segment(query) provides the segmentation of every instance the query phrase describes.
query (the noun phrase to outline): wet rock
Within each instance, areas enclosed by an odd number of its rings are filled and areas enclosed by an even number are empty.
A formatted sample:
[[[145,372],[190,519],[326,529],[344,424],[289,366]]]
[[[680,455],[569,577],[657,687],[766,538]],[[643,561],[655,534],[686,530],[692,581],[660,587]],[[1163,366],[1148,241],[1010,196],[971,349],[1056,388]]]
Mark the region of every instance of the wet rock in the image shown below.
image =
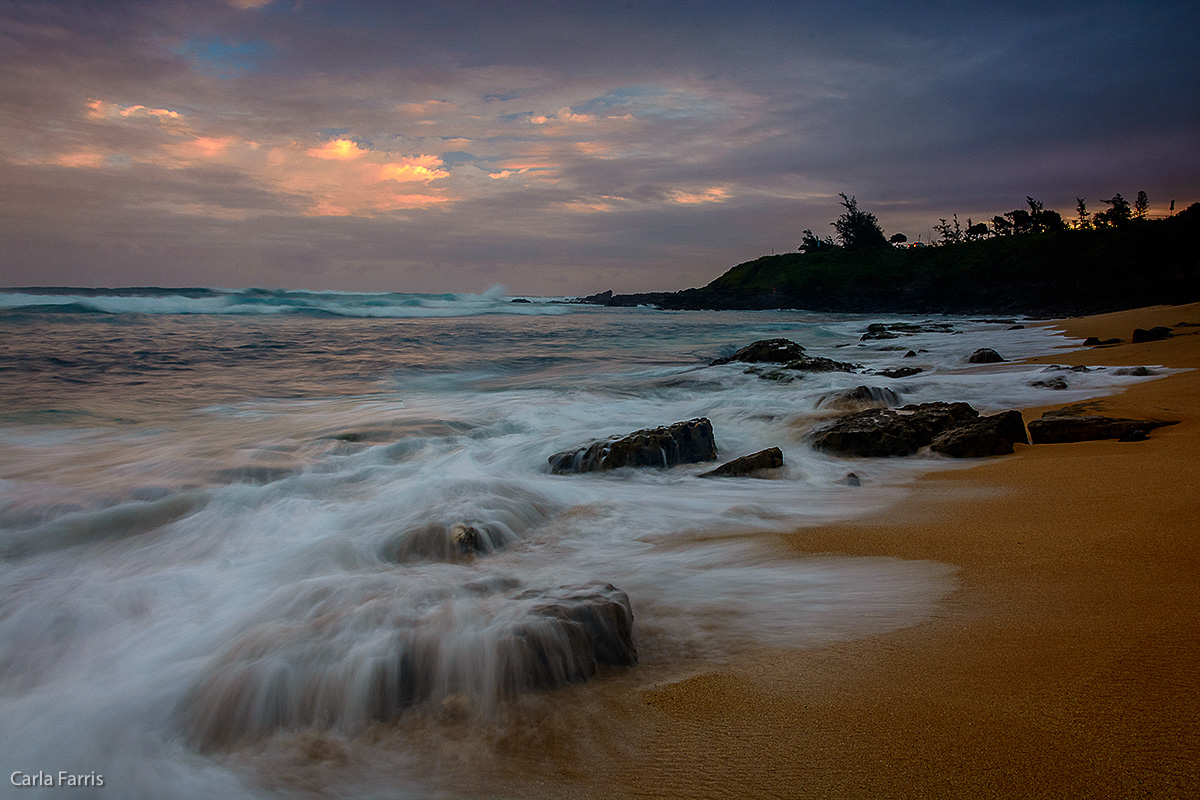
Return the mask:
[[[782,369],[806,372],[830,372],[834,371],[851,372],[861,368],[861,365],[848,362],[842,362],[823,357],[814,357],[804,356],[787,362]]]
[[[1011,326],[1006,330],[1021,330],[1025,328],[1025,325],[1016,324]]]
[[[951,457],[970,458],[1009,454],[1014,452],[1014,443],[1029,443],[1022,415],[1019,411],[1012,410],[1003,413],[979,417],[971,421],[950,428],[935,436],[931,444],[931,450]]]
[[[1052,389],[1053,390],[1064,390],[1069,388],[1067,383],[1063,377],[1056,377],[1048,380],[1042,380],[1034,381],[1029,384],[1031,387]]]
[[[1159,374],[1145,367],[1145,365],[1132,368],[1120,368],[1114,371],[1114,375],[1125,376],[1151,376]]]
[[[670,467],[682,463],[692,463],[716,460],[717,454],[711,422],[706,418],[698,418],[663,427],[640,430],[625,436],[595,442],[573,450],[561,452],[549,457],[550,470],[556,474],[563,474],[606,471],[623,467]]]
[[[1138,431],[1146,432],[1161,427],[1175,424],[1179,421],[1155,420],[1139,420],[1088,414],[1069,414],[1048,412],[1039,419],[1031,421],[1028,425],[1030,438],[1033,444],[1063,443],[1110,439],[1121,439]]]
[[[911,367],[900,367],[882,370],[878,373],[885,377],[893,379],[900,379],[910,377],[923,372],[923,368]]]
[[[997,363],[1007,361],[998,352],[990,348],[979,348],[967,358],[969,363]]]
[[[753,363],[773,363],[782,364],[802,358],[804,354],[804,348],[793,341],[783,338],[777,338],[768,340],[760,340],[738,350],[732,355],[715,359],[710,362],[710,366],[726,364],[734,362]]]
[[[515,694],[589,679],[601,665],[632,666],[639,660],[632,636],[634,617],[628,595],[610,584],[596,583],[522,591],[504,596],[512,584],[502,581],[491,587],[440,589],[424,598],[411,597],[412,589],[380,575],[350,584],[311,584],[302,596],[277,597],[208,661],[201,676],[176,709],[194,743],[205,752],[284,730],[311,727],[339,730],[351,736],[376,721],[392,722],[413,705],[438,709],[451,702],[460,716],[483,712]],[[456,603],[455,614],[429,613],[440,603]],[[455,628],[455,616],[470,614],[470,625]]]
[[[826,396],[817,402],[820,408],[857,410],[867,407],[893,407],[900,404],[900,395],[890,388],[861,385],[851,390]]]
[[[1132,334],[1131,339],[1132,343],[1142,343],[1163,340],[1172,336],[1171,328],[1161,326],[1157,326],[1150,329],[1135,329]]]
[[[521,304],[530,304],[531,302],[530,300],[523,298],[515,298],[511,300],[510,299],[510,303]]]
[[[911,455],[921,448],[930,444],[937,435],[948,428],[964,423],[977,417],[979,413],[966,403],[940,403],[909,404],[900,409],[867,410],[848,415],[815,432],[812,437],[813,446],[817,449],[844,455],[874,457]]]
[[[917,353],[913,350],[910,350],[905,353],[904,357],[909,358],[916,357]]]
[[[861,486],[861,479],[855,472],[848,472],[842,482],[849,486],[856,487]]]
[[[1123,341],[1118,338],[1112,338],[1101,340],[1097,337],[1093,336],[1085,339],[1083,343],[1084,346],[1101,346],[1108,345],[1119,344]]]
[[[745,374],[751,374],[755,375],[761,379],[786,384],[798,379],[800,376],[792,372],[788,372],[781,369],[774,369],[765,371],[758,368],[752,367],[745,370]]]
[[[778,447],[772,447],[755,453],[737,458],[705,473],[701,473],[698,477],[729,477],[752,476],[765,470],[777,469],[783,466],[783,453]]]

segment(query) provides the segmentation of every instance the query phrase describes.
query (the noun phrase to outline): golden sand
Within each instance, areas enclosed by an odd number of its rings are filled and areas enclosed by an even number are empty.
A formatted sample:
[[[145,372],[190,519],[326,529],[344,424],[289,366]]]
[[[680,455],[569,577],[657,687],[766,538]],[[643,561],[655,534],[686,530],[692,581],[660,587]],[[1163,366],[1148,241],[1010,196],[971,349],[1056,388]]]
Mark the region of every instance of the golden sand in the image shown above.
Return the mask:
[[[960,566],[959,585],[932,620],[888,634],[817,649],[759,652],[683,681],[621,690],[605,711],[620,743],[610,743],[539,786],[524,785],[521,794],[647,798],[955,797],[1068,798],[1200,798],[1200,370],[1138,384],[1098,403],[1102,414],[1177,419],[1182,424],[1154,431],[1148,441],[1019,446],[1014,455],[922,478],[904,507],[865,521],[801,530],[784,538],[797,551],[935,560]],[[1059,363],[1200,368],[1200,328],[1178,328],[1170,340],[1089,349],[1044,360]],[[1129,337],[1134,328],[1200,321],[1200,304],[1136,310],[1054,323],[1076,336]]]

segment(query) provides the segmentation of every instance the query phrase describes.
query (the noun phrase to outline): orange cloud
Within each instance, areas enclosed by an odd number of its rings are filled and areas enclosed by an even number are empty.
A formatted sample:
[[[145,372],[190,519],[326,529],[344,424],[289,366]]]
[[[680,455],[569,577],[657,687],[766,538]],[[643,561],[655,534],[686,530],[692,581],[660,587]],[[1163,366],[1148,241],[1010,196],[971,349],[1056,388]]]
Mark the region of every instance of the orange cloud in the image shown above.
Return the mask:
[[[443,162],[435,155],[419,155],[411,157],[404,158],[399,161],[381,165],[379,172],[379,180],[414,181],[428,181],[446,177],[450,174],[441,168]]]
[[[349,139],[338,139],[327,142],[322,146],[309,149],[305,154],[311,157],[329,160],[352,160],[360,158],[371,151],[359,147],[358,143]]]
[[[683,204],[697,204],[722,202],[729,198],[730,193],[726,187],[713,187],[695,192],[687,192],[679,190],[671,192],[671,200],[676,203]]]
[[[126,106],[96,99],[89,99],[87,117],[95,119],[136,118],[140,117],[156,118],[162,121],[183,120],[182,113],[160,108],[150,108],[143,105],[132,105]]]
[[[106,159],[104,154],[94,151],[79,151],[73,153],[61,154],[52,158],[50,162],[58,166],[77,168],[96,168],[104,166]]]

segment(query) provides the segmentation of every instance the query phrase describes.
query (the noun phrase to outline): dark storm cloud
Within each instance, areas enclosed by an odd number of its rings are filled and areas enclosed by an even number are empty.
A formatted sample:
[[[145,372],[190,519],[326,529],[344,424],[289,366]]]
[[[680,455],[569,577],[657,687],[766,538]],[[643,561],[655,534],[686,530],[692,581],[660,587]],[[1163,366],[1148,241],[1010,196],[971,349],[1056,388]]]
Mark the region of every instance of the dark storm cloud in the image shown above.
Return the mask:
[[[1078,196],[1099,198],[1145,189],[1156,208],[1200,200],[1200,74],[1195,53],[1200,13],[1189,3],[943,4],[839,3],[439,2],[208,2],[10,3],[0,7],[0,168],[4,283],[129,283],[311,286],[354,289],[477,290],[497,281],[521,292],[573,293],[608,288],[635,290],[700,285],[738,261],[795,247],[803,227],[827,233],[841,190],[853,194],[891,231],[922,232],[943,215],[982,218],[1019,206],[1029,193],[1066,212]]]

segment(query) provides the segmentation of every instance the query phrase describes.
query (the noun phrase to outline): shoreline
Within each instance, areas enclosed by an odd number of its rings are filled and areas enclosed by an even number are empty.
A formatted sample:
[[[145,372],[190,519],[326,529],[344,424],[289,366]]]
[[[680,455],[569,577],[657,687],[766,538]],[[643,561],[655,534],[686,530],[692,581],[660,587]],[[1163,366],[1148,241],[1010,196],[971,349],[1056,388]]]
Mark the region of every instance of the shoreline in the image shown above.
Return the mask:
[[[1031,359],[1031,363],[1190,368],[1092,401],[1104,415],[1179,419],[1181,424],[1154,431],[1148,441],[1019,446],[1015,455],[986,460],[971,469],[938,471],[919,478],[901,507],[855,521],[804,529],[775,537],[791,551],[932,560],[959,567],[958,586],[931,619],[891,633],[812,649],[758,651],[678,681],[657,684],[618,677],[600,702],[622,740],[591,747],[607,756],[585,766],[552,759],[563,783],[517,781],[528,796],[580,796],[609,797],[1200,797],[1200,581],[1200,480],[1193,474],[1200,451],[1200,329],[1179,328],[1174,339],[1128,344],[1132,328],[1200,321],[1200,303],[1046,322],[1075,336],[1121,337],[1127,343]],[[1023,410],[1028,421],[1059,405]]]

